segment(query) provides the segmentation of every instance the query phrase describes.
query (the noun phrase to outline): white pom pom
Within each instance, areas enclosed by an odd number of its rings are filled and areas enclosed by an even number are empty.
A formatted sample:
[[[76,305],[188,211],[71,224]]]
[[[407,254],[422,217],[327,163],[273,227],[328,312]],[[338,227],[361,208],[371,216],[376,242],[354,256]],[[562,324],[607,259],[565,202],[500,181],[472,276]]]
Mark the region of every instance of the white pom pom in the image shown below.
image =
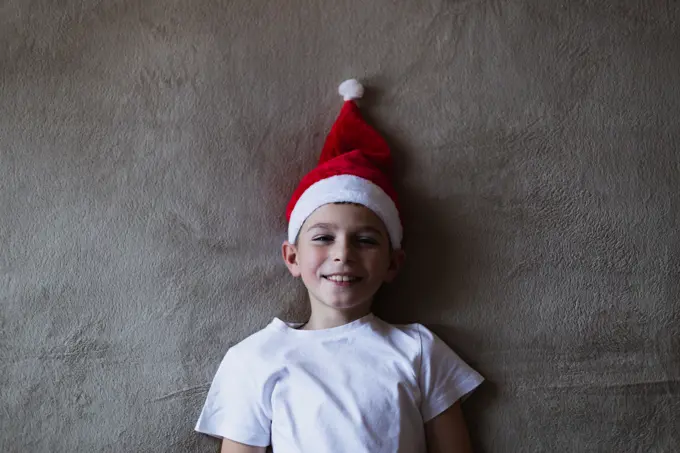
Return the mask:
[[[362,97],[364,92],[364,87],[355,79],[350,79],[341,83],[338,90],[339,94],[343,97],[345,101],[351,100],[358,99]]]

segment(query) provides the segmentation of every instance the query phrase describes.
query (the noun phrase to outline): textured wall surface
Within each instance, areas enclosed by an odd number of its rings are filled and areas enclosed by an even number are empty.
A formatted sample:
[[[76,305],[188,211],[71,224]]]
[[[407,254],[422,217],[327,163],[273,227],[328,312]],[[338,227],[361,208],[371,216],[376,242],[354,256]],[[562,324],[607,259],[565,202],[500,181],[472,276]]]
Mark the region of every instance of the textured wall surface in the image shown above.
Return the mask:
[[[0,2],[0,452],[147,451],[151,452],[216,451],[217,442],[192,430],[213,375],[226,348],[278,317],[301,321],[307,314],[301,283],[289,277],[278,255],[285,235],[284,207],[299,177],[314,165],[324,138],[341,105],[335,86],[347,77],[360,77],[369,88],[363,110],[393,146],[407,234],[408,262],[400,279],[381,293],[376,312],[391,322],[424,322],[489,379],[464,405],[477,449],[482,452],[680,452],[680,244],[678,214],[680,199],[680,3],[676,1],[443,1],[208,1],[8,1]]]

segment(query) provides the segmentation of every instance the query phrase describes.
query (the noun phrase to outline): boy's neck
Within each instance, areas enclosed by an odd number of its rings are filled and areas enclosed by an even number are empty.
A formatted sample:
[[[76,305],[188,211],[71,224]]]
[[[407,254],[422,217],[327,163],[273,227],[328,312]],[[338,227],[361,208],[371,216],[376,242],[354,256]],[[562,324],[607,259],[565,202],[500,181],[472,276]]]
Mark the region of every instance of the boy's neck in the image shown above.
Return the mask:
[[[313,303],[312,308],[312,312],[307,323],[300,328],[302,330],[313,330],[328,329],[350,323],[367,315],[371,312],[371,308],[370,304],[363,305],[347,310],[337,310],[326,306],[320,307],[315,307]]]

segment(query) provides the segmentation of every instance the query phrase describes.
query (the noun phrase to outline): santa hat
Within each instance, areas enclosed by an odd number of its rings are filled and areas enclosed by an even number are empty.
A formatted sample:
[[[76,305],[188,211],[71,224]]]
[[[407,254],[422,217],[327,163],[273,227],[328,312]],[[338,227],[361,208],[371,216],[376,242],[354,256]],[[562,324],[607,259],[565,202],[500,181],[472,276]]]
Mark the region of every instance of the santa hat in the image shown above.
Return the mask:
[[[364,121],[354,100],[363,97],[363,86],[356,80],[352,79],[344,82],[339,86],[339,92],[345,100],[344,104],[325,142],[317,167],[303,177],[287,206],[286,215],[289,223],[288,230],[288,240],[293,244],[296,240],[300,229],[305,220],[318,208],[328,203],[347,202],[360,204],[372,210],[385,224],[393,250],[401,248],[402,228],[396,194],[389,177],[392,165],[391,153],[387,144],[380,134]]]

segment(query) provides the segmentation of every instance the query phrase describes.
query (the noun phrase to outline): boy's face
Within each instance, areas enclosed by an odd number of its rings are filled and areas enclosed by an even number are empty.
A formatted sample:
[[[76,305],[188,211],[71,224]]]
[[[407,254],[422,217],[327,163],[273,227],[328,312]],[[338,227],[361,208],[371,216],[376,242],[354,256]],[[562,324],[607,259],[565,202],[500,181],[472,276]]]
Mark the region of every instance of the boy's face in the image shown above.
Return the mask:
[[[387,231],[382,221],[369,209],[363,206],[352,204],[327,204],[322,206],[306,219],[300,230],[297,243],[291,245],[287,240],[283,245],[283,257],[292,275],[296,277],[300,276],[308,290],[312,308],[323,306],[344,311],[369,307],[375,294],[383,282],[390,281],[394,278],[403,259],[403,252],[399,250],[392,251]]]

